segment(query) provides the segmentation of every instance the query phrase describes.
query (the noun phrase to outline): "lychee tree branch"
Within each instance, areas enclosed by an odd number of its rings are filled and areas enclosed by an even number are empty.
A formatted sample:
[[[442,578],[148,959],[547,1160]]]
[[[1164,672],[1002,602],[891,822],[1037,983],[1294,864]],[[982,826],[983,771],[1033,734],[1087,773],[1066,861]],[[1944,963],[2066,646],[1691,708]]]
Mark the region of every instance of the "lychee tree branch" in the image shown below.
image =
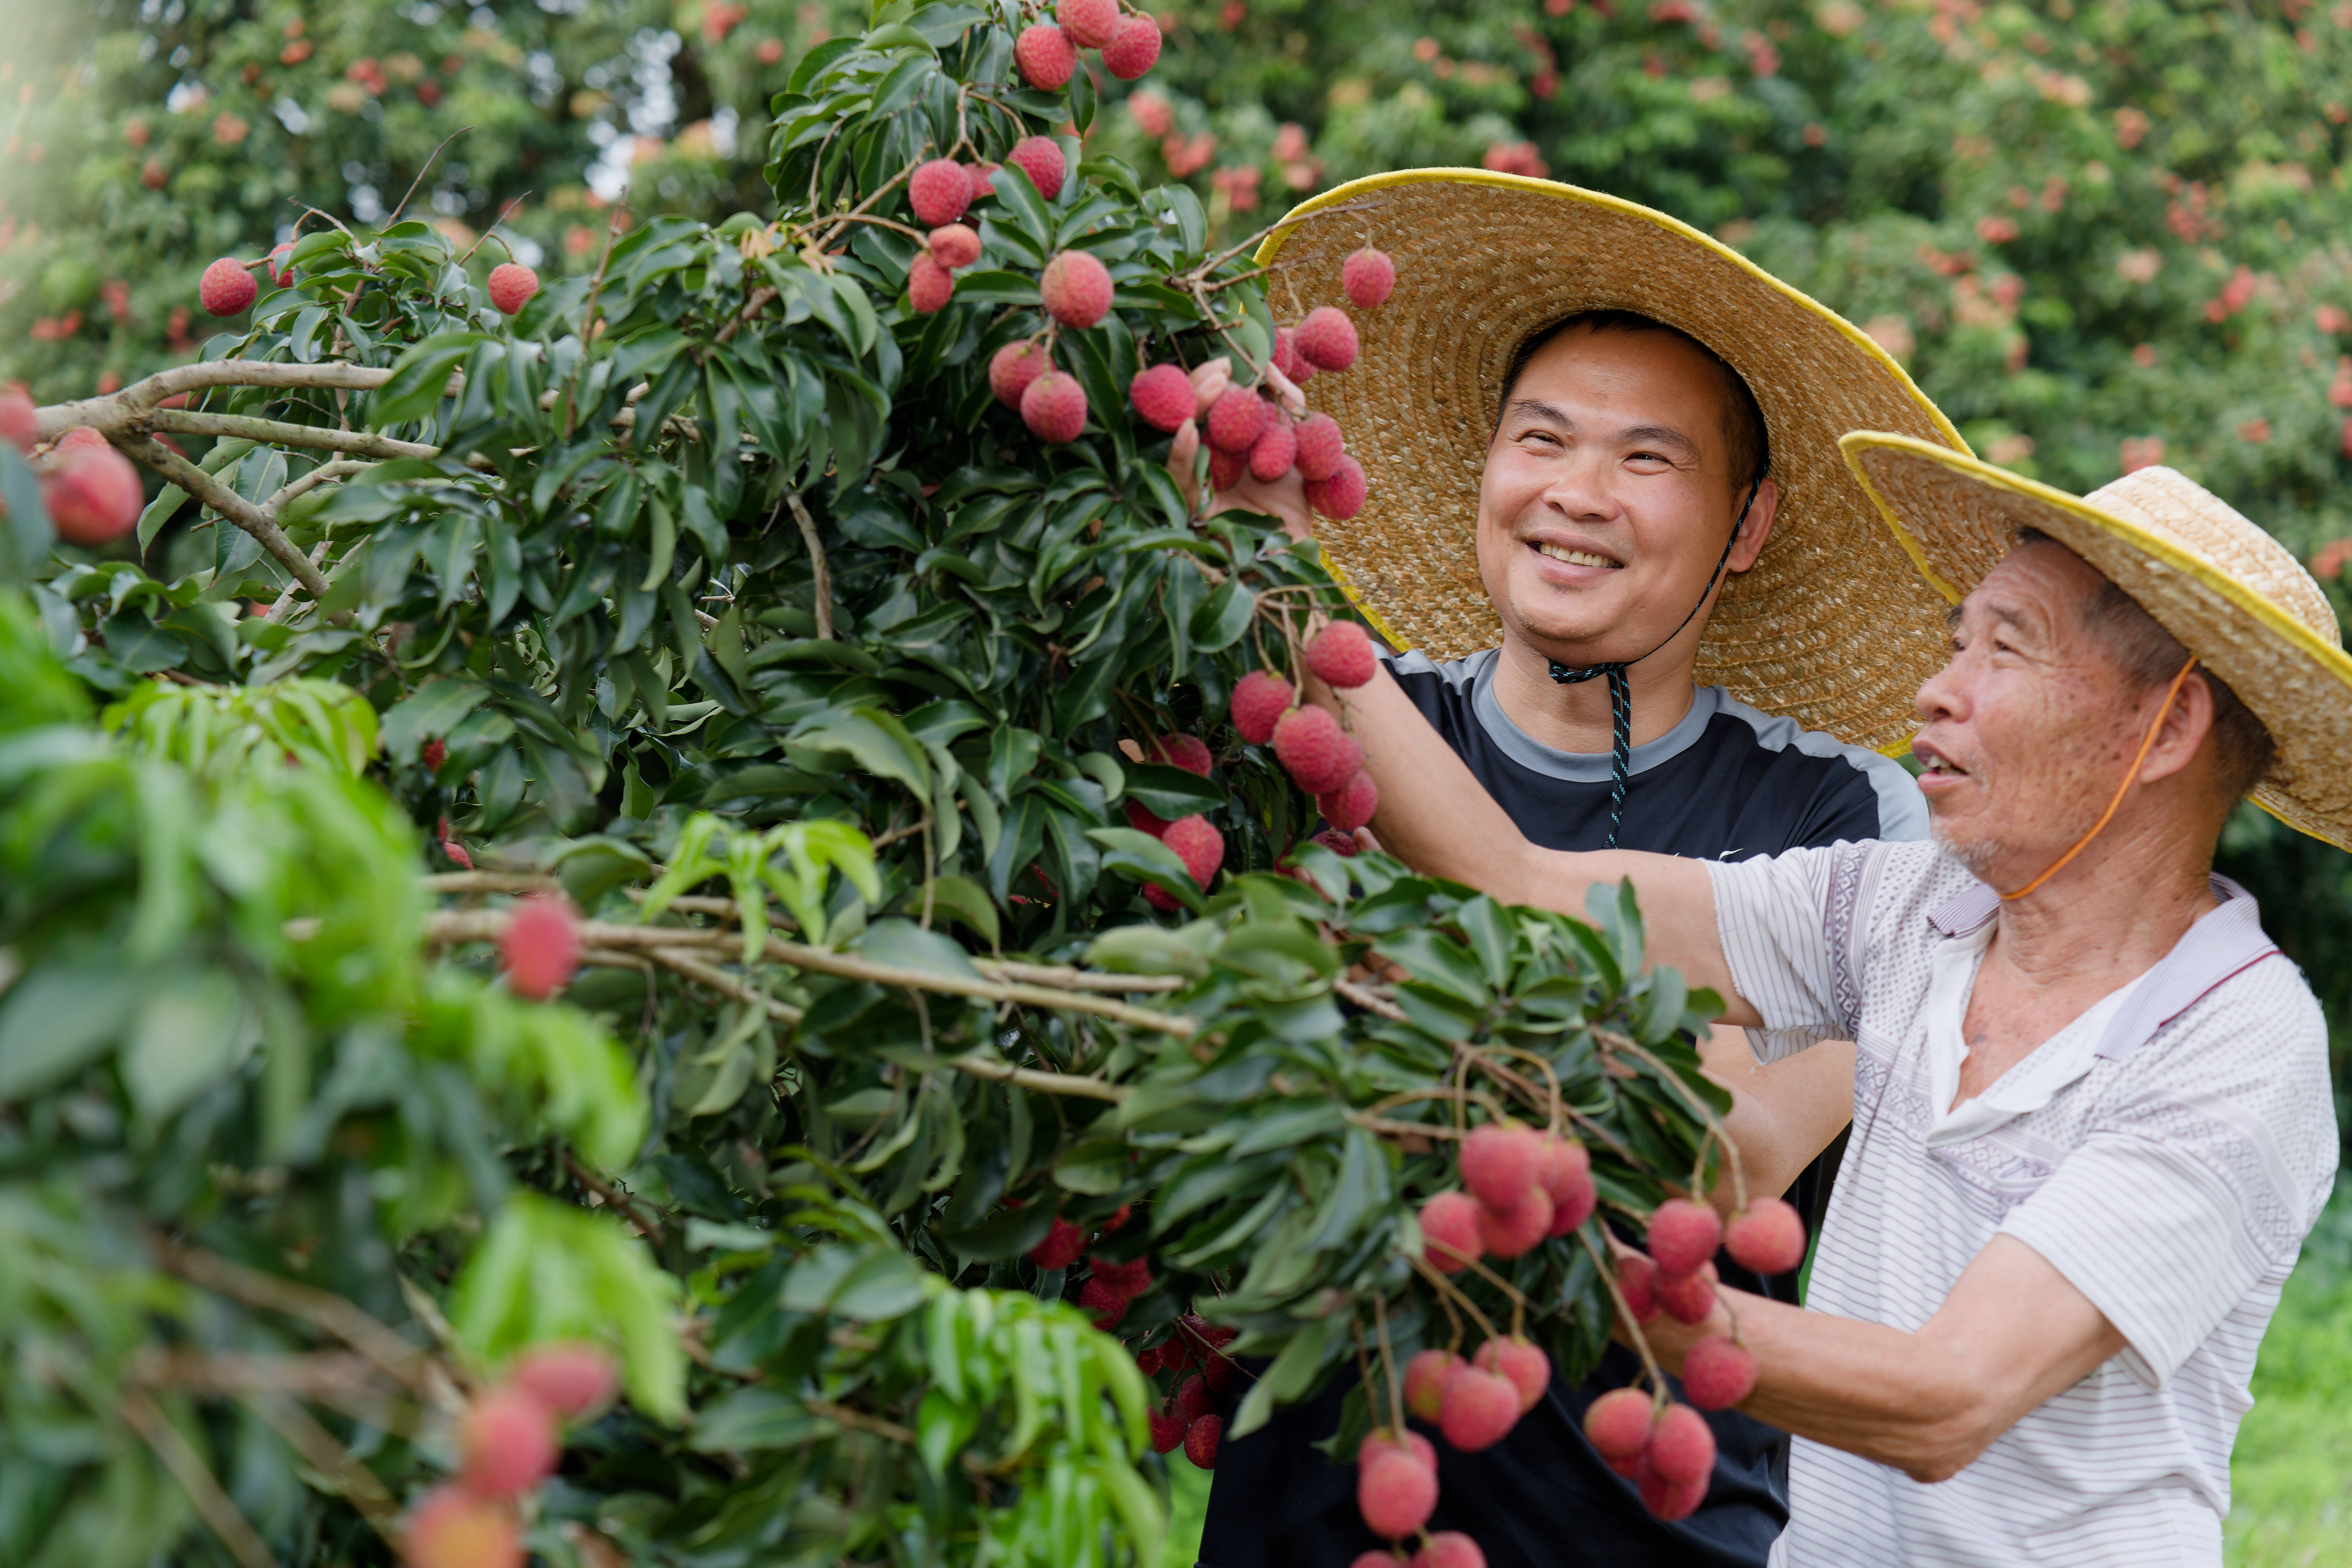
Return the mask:
[[[1705,1131],[1699,1145],[1700,1168],[1694,1175],[1693,1191],[1702,1190],[1706,1139],[1712,1136],[1723,1148],[1734,1181],[1736,1207],[1743,1210],[1748,1205],[1743,1163],[1735,1143],[1730,1140],[1718,1115],[1657,1057],[1630,1038],[1609,1031],[1594,1030],[1596,1037],[1606,1037],[1611,1047],[1644,1063],[1690,1105],[1702,1121]]]
[[[353,432],[247,416],[159,409],[144,420],[151,429],[203,437],[247,439],[261,444],[320,447],[380,460],[438,456],[439,448],[427,444],[405,441],[367,432]]]
[[[326,579],[283,531],[271,514],[151,437],[118,437],[115,443],[126,453],[250,535],[300,584],[314,602],[323,599],[328,590]]]

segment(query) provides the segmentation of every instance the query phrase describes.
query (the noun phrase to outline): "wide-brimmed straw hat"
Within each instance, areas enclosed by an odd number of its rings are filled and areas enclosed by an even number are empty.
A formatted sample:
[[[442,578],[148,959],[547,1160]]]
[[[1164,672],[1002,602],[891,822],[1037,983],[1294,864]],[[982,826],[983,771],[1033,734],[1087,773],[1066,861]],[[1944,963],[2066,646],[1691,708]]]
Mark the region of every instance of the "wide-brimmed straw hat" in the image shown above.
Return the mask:
[[[1944,659],[1944,606],[1920,579],[1837,453],[1836,438],[1853,428],[1893,429],[1965,452],[1961,437],[1877,344],[1848,321],[1696,230],[1642,205],[1566,184],[1477,170],[1433,169],[1390,174],[1348,183],[1297,206],[1257,255],[1283,266],[1273,298],[1314,302],[1342,299],[1340,269],[1349,253],[1370,242],[1394,259],[1396,289],[1381,308],[1354,311],[1362,349],[1352,369],[1309,383],[1308,400],[1334,414],[1369,479],[1369,500],[1353,520],[1318,521],[1317,533],[1344,586],[1384,637],[1446,661],[1497,644],[1501,628],[1477,569],[1475,530],[1480,477],[1509,364],[1524,342],[1569,315],[1601,308],[1634,311],[1679,328],[1709,347],[1745,377],[1763,413],[1781,502],[1767,547],[1751,570],[1729,578],[1701,643],[1696,676],[1763,710],[1880,750],[1906,743],[1916,726],[1913,694]]]
[[[2251,797],[2290,826],[2336,846],[2352,849],[2352,661],[2342,649],[2340,626],[2326,596],[2303,566],[2267,532],[2193,481],[2168,467],[2141,468],[2081,499],[1970,458],[1899,435],[1856,431],[1842,442],[1849,463],[1926,580],[1956,604],[2011,549],[2019,529],[2030,526],[2063,544],[2130,596],[2231,689],[2266,726],[2277,749],[2268,774]]]

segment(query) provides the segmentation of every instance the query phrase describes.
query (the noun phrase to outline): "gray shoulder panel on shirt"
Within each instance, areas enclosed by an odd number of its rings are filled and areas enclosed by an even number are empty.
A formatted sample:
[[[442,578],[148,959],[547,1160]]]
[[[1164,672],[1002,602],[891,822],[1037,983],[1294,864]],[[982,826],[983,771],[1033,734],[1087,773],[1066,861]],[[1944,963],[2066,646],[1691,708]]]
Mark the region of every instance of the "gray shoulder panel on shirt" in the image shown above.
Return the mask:
[[[1769,750],[1794,749],[1805,755],[1842,759],[1867,777],[1877,797],[1881,841],[1921,840],[1929,837],[1927,808],[1915,779],[1900,763],[1878,752],[1844,743],[1828,733],[1803,730],[1790,718],[1768,716],[1724,693],[1718,711],[1747,722],[1755,731],[1759,745]]]

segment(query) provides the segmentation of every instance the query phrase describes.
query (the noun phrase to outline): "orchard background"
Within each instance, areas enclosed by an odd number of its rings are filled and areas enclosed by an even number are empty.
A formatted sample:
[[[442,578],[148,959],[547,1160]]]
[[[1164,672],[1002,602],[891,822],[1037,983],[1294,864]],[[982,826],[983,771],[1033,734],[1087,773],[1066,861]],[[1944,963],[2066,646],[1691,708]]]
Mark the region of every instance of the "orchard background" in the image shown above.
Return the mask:
[[[279,1561],[384,1559],[383,1521],[453,1464],[446,1422],[526,1344],[614,1331],[628,1405],[593,1421],[523,1514],[550,1562],[980,1558],[1048,1527],[1146,1552],[1163,1508],[1197,1528],[1200,1471],[1148,1457],[1134,1362],[1067,1307],[1080,1279],[1021,1260],[1053,1205],[1088,1230],[1182,1178],[1177,1136],[1124,1108],[1155,1071],[1185,1137],[1214,1123],[1155,1009],[1282,1038],[1371,944],[1433,986],[1480,984],[1496,1039],[1523,1024],[1533,972],[1475,981],[1389,941],[1406,903],[1460,918],[1445,890],[1325,861],[1312,897],[1265,890],[1307,803],[1223,726],[1226,692],[1322,578],[1244,521],[1189,531],[1118,392],[1160,343],[1197,363],[1205,310],[1171,288],[1316,189],[1389,167],[1475,163],[1611,189],[1703,226],[1866,327],[1990,458],[2077,491],[2159,458],[2214,487],[2305,558],[2343,611],[2352,545],[2352,203],[2339,161],[2352,115],[2352,5],[2106,4],[1255,3],[1154,7],[1164,49],[1133,85],[1088,60],[1074,91],[978,114],[978,154],[1073,126],[1060,205],[998,200],[960,302],[927,322],[903,299],[910,245],[872,226],[838,268],[793,261],[793,231],[872,195],[919,146],[833,157],[795,126],[896,112],[852,39],[898,64],[959,47],[958,80],[1012,75],[953,39],[992,8],[635,0],[488,4],[9,3],[0,48],[0,374],[54,406],[206,359],[408,367],[393,383],[205,404],[211,414],[379,433],[436,455],[353,445],[286,521],[334,583],[320,606],[254,536],[162,487],[137,536],[99,550],[11,548],[36,595],[0,607],[0,735],[51,738],[0,764],[0,1065],[11,1020],[89,1047],[38,1071],[0,1066],[0,1246],[26,1265],[0,1282],[0,1559],[239,1562],[236,1518]],[[2288,1291],[2240,1449],[2233,1562],[2334,1562],[2352,1541],[2352,1357],[2328,1328],[2352,1285],[2342,1203]],[[1117,326],[1075,371],[1095,421],[1080,443],[1041,447],[981,376],[1047,255],[1078,235],[1112,262]],[[2352,879],[2344,858],[2246,813],[2224,857],[2328,1005],[2343,1084],[2352,1047]],[[1165,1344],[1187,1291],[1238,1286],[1281,1225],[1205,1196],[1181,1232],[1107,1231],[1112,1267],[1150,1255],[1165,1279],[1116,1332]],[[489,978],[510,895],[562,885],[614,959],[538,1006]],[[1435,1071],[1352,1008],[1345,1028],[1381,1068],[1234,1046],[1236,1063],[1361,1108]],[[1268,1354],[1301,1342],[1301,1300],[1434,1301],[1339,1246],[1234,1319]],[[187,419],[170,437],[236,499],[268,501],[329,451]],[[1199,890],[1126,829],[1125,806],[1213,818],[1229,875],[1203,928],[1160,920],[1139,893],[1199,905]],[[1638,936],[1605,920],[1590,942],[1518,955],[1590,984],[1577,1026],[1670,1025],[1680,1003],[1601,983]],[[974,1466],[954,1462],[1046,1345],[1102,1379]],[[1326,1128],[1319,1174],[1370,1182],[1348,1237],[1375,1237],[1433,1173]],[[217,322],[197,302],[204,267],[299,237],[293,295]],[[543,285],[512,325],[448,281],[513,254]],[[1116,748],[1196,731],[1219,753],[1212,780]],[[740,917],[758,901],[791,940],[853,961],[767,961]],[[1633,1151],[1612,1195],[1645,1209],[1679,1148]],[[505,354],[600,312],[610,331],[571,360]],[[931,1068],[1007,1030],[997,1079]],[[759,454],[739,475],[702,445],[724,423]],[[709,301],[774,288],[736,339]],[[1011,1081],[1021,1071],[1117,1086],[1114,1101]],[[1664,1063],[1655,1078],[1670,1133],[1696,1142]],[[1312,1332],[1297,1379],[1354,1356]],[[331,300],[373,289],[383,310],[336,320]],[[1034,510],[1052,539],[989,539]],[[1174,638],[1140,628],[1177,595]]]

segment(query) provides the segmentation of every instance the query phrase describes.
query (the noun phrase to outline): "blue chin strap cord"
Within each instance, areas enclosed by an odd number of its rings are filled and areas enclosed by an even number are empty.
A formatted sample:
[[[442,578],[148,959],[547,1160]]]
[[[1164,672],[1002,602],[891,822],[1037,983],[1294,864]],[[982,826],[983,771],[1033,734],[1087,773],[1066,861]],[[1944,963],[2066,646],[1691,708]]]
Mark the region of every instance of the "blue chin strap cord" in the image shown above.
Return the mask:
[[[1628,668],[1678,637],[1714,591],[1725,571],[1731,548],[1739,536],[1762,481],[1760,476],[1753,484],[1706,588],[1675,631],[1646,653],[1632,660],[1597,664],[1579,669],[1550,660],[1549,674],[1557,684],[1575,685],[1603,676],[1608,679],[1612,718],[1612,786],[1611,827],[1604,848],[1617,847],[1630,770],[1631,696]]]

